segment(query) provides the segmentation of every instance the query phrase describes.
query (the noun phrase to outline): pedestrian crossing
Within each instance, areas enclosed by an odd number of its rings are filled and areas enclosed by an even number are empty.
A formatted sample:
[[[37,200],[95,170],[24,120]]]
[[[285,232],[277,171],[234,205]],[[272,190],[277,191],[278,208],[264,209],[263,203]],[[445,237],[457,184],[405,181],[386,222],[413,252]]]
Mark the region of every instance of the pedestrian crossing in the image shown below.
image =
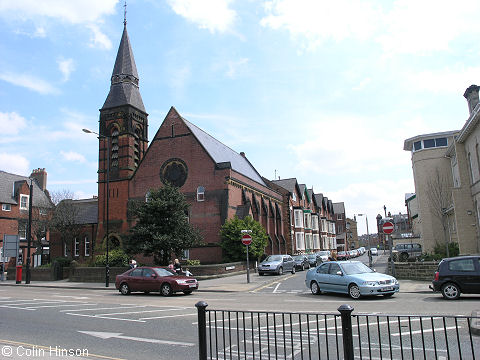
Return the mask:
[[[145,323],[148,321],[179,317],[197,317],[197,312],[194,307],[172,306],[143,305],[130,303],[116,304],[109,304],[87,301],[88,297],[71,297],[81,299],[55,299],[42,297],[29,299],[23,299],[8,297],[0,297],[0,308],[25,311],[53,311],[59,314],[84,318]]]

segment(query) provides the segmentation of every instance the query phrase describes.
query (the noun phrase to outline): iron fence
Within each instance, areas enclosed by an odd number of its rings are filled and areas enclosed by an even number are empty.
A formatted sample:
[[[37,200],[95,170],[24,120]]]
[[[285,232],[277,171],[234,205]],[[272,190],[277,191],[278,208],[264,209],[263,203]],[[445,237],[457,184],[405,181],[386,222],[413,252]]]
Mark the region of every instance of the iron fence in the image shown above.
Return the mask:
[[[471,322],[480,318],[464,316],[363,314],[353,314],[353,308],[344,304],[338,309],[339,313],[256,312],[251,311],[209,310],[205,302],[196,303],[198,311],[199,343],[199,360],[254,359],[278,359],[282,360],[293,359],[423,359],[475,359],[480,352],[480,339],[471,333]]]

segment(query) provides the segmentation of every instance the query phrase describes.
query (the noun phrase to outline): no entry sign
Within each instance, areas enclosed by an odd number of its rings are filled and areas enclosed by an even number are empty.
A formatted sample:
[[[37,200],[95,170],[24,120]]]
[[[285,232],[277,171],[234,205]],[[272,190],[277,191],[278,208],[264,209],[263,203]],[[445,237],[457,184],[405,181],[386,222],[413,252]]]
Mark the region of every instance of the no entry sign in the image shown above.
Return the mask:
[[[394,224],[391,222],[388,221],[383,224],[383,231],[385,234],[389,234],[393,233],[394,229]]]
[[[251,235],[247,234],[243,234],[242,237],[242,243],[247,246],[251,244],[252,240],[252,239]]]

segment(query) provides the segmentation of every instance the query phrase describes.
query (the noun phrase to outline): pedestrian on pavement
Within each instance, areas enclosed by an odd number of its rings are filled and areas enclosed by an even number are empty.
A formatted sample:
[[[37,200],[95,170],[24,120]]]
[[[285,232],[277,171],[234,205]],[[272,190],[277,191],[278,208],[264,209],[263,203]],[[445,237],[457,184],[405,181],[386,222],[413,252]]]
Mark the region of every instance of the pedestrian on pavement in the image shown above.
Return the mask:
[[[130,265],[129,265],[131,269],[135,268],[137,267],[137,263],[136,260],[132,259],[130,262]]]

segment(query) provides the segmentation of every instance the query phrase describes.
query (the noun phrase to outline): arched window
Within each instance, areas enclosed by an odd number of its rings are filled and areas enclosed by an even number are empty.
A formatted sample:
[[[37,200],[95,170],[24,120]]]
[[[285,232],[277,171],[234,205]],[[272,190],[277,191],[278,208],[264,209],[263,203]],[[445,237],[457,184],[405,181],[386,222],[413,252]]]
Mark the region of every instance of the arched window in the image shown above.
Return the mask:
[[[112,130],[111,137],[111,166],[114,167],[118,167],[118,157],[119,149],[118,138],[119,132],[117,128],[116,127]]]
[[[140,156],[140,141],[139,141],[141,133],[141,129],[138,127],[135,128],[134,141],[134,166],[137,167],[139,162]]]
[[[197,201],[200,202],[205,200],[205,188],[203,186],[199,186],[197,189]]]
[[[84,240],[84,253],[85,257],[91,256],[90,255],[90,241],[87,235],[86,237],[85,235]]]

